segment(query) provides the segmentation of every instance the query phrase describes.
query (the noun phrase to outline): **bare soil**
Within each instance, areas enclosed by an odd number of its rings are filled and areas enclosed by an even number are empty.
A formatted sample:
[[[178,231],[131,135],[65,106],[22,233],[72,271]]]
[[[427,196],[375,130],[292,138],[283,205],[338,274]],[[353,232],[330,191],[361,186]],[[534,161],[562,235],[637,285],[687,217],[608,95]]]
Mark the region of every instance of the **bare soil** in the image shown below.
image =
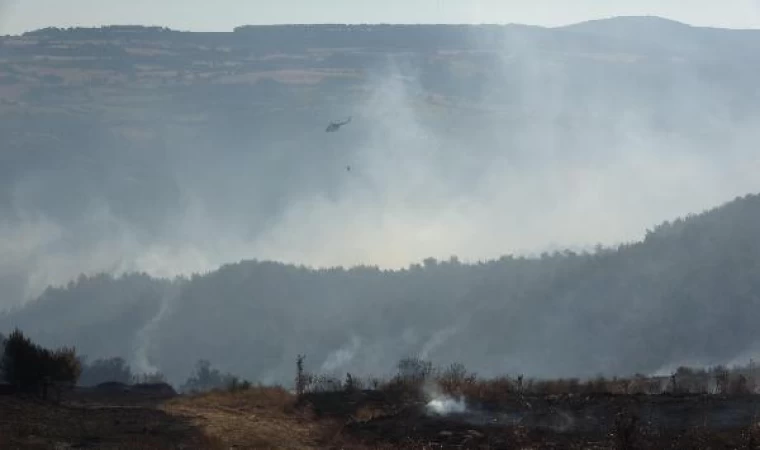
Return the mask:
[[[497,448],[501,449],[562,448],[606,449],[623,448],[659,449],[680,448],[760,448],[756,426],[757,396],[684,396],[578,395],[515,397],[510,400],[484,404],[469,404],[467,411],[443,416],[428,411],[424,399],[398,391],[362,391],[307,394],[298,399],[283,389],[260,387],[238,392],[218,392],[194,396],[180,396],[158,389],[124,389],[119,385],[101,389],[77,390],[66,395],[58,403],[17,395],[0,395],[0,449],[23,448],[185,449],[274,448],[302,449],[325,448]]]

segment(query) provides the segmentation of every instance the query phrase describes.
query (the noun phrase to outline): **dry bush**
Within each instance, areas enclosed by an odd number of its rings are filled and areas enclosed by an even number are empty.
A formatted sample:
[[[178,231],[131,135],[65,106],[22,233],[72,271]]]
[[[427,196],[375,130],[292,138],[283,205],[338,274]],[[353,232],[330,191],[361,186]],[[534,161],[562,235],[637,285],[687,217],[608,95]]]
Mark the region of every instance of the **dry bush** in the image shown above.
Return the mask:
[[[419,393],[423,387],[423,383],[414,380],[410,380],[399,377],[394,377],[391,379],[380,383],[378,390],[389,392],[413,394],[414,393]]]
[[[715,394],[724,394],[728,393],[730,375],[730,371],[726,367],[722,366],[716,366],[710,370],[711,374],[715,381]]]
[[[308,375],[305,370],[304,365],[305,355],[300,355],[300,353],[297,357],[296,366],[296,370],[295,385],[296,393],[299,397],[304,394],[309,381],[308,379]]]
[[[470,384],[466,384],[463,394],[466,399],[482,403],[489,402],[501,403],[513,399],[518,392],[516,383],[508,377],[500,377],[488,380],[476,380]]]
[[[308,377],[308,384],[306,384],[305,392],[315,393],[332,392],[337,392],[343,390],[343,382],[338,378],[326,375],[315,375]]]
[[[704,369],[694,369],[682,366],[678,368],[672,376],[672,380],[675,384],[675,386],[671,386],[671,391],[678,394],[703,394],[708,392],[709,378],[709,374]]]
[[[408,382],[417,383],[422,383],[430,378],[434,375],[434,371],[432,363],[417,357],[409,357],[399,361],[397,365],[398,372],[397,377]]]
[[[559,395],[573,393],[578,393],[582,391],[582,387],[579,380],[574,378],[568,379],[563,379],[561,378],[556,380],[528,380],[527,386],[525,390],[528,393],[536,395]]]
[[[365,382],[349,373],[347,373],[345,381],[343,385],[343,390],[350,392],[359,391],[365,389]]]
[[[649,395],[660,394],[662,391],[661,383],[659,380],[650,378],[640,374],[636,374],[633,378],[628,386],[628,390],[627,393],[633,395]]]
[[[616,377],[607,383],[606,389],[606,393],[617,395],[626,395],[630,394],[631,388],[633,385],[633,379],[629,378],[616,378]]]
[[[581,392],[585,394],[602,394],[609,393],[609,382],[605,377],[601,376],[597,376],[596,378],[589,380],[582,384]]]
[[[493,402],[498,402],[506,400],[520,394],[545,396],[543,395],[592,394],[604,394],[625,395],[638,393],[643,394],[660,393],[659,382],[650,380],[644,377],[634,378],[615,378],[610,380],[600,376],[586,381],[582,381],[576,378],[545,380],[529,379],[525,380],[506,377],[484,380],[469,379],[459,383],[453,383],[445,378],[441,379],[444,392],[455,394],[461,392],[469,399]],[[449,387],[453,384],[464,388]]]
[[[730,377],[728,384],[728,395],[747,395],[751,393],[748,380],[744,375],[738,374]]]
[[[459,363],[454,363],[440,373],[436,380],[443,392],[448,395],[455,396],[461,396],[468,392],[476,382],[477,378],[474,373],[470,373],[466,370],[465,366]]]
[[[132,381],[133,384],[153,384],[166,383],[166,377],[161,371],[157,371],[152,373],[147,373],[137,374],[133,376]]]
[[[380,378],[371,376],[366,378],[364,385],[366,389],[371,389],[378,390],[383,383],[383,380]]]
[[[378,389],[384,391],[391,392],[404,398],[411,399],[422,399],[424,386],[430,381],[435,379],[435,371],[431,362],[415,357],[401,359],[397,365],[398,373],[391,380],[384,382],[378,383]]]

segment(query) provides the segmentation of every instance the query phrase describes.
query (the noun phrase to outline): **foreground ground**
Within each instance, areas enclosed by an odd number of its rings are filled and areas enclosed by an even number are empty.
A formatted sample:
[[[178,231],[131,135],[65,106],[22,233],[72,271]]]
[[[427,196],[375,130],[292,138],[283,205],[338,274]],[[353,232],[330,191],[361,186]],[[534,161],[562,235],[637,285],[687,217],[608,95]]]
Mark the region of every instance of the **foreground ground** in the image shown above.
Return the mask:
[[[299,401],[285,390],[273,388],[255,388],[239,392],[223,392],[194,396],[176,396],[128,392],[78,392],[66,397],[58,405],[15,395],[0,395],[0,448],[61,448],[147,449],[312,448],[631,448],[759,448],[753,428],[759,400],[757,396],[728,397],[706,396],[613,396],[609,395],[525,397],[497,405],[469,405],[466,410],[443,416],[428,411],[423,401],[402,392],[359,391],[307,395]]]

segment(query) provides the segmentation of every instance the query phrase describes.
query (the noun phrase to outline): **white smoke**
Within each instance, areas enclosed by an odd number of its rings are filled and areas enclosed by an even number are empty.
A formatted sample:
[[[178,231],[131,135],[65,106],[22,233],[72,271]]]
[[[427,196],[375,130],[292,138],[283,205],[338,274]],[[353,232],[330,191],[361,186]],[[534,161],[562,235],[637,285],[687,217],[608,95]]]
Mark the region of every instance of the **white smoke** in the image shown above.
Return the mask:
[[[423,346],[419,356],[422,359],[428,359],[431,352],[440,347],[444,344],[457,333],[458,329],[456,326],[452,326],[435,332],[431,337]]]
[[[429,414],[440,415],[459,414],[464,413],[468,410],[464,397],[454,398],[441,392],[440,388],[435,380],[428,380],[423,386],[423,392],[428,401],[426,405],[426,410]]]
[[[426,406],[426,409],[431,413],[437,415],[447,415],[451,414],[464,413],[467,409],[465,401],[463,398],[456,399],[449,397],[443,396],[429,401]]]
[[[152,374],[158,372],[159,368],[151,362],[149,354],[151,349],[152,339],[154,334],[159,327],[161,323],[171,311],[176,299],[179,297],[179,289],[174,286],[171,290],[163,295],[158,311],[136,334],[134,342],[134,352],[131,364],[136,370],[137,373],[146,374]]]
[[[350,342],[329,354],[321,366],[321,371],[331,373],[348,365],[354,358],[361,346],[361,340],[358,336],[353,336]]]
[[[247,185],[245,173],[256,161],[251,151],[230,163],[198,164],[193,155],[213,155],[213,143],[205,147],[203,135],[191,142],[170,143],[168,178],[177,177],[181,199],[177,210],[166,214],[166,234],[142,236],[110,211],[106,202],[82,213],[82,221],[68,227],[48,219],[33,217],[0,225],[0,273],[23,279],[23,292],[7,294],[7,302],[32,299],[50,284],[62,284],[83,272],[141,270],[161,277],[212,270],[222,264],[252,257],[317,266],[369,264],[398,269],[428,257],[445,258],[455,253],[465,260],[483,260],[509,253],[535,253],[548,248],[587,247],[642,238],[647,227],[760,189],[757,173],[760,160],[753,143],[757,141],[758,118],[750,114],[736,117],[726,110],[726,87],[687,71],[666,79],[677,83],[667,98],[614,103],[603,89],[589,89],[584,98],[576,98],[567,69],[587,65],[582,57],[560,64],[529,41],[504,43],[503,62],[508,79],[496,79],[483,83],[489,98],[480,103],[504,103],[510,114],[493,111],[474,119],[454,108],[430,106],[416,71],[390,60],[387,70],[372,71],[360,94],[343,106],[356,117],[349,128],[328,136],[320,128],[304,144],[326,153],[337,143],[352,139],[344,156],[353,169],[335,182],[335,191],[300,189],[281,213],[254,221],[243,212],[216,214],[206,190],[220,189],[219,202],[260,192],[248,206],[256,211],[270,184]],[[666,107],[682,116],[690,114],[711,127],[677,135],[661,132],[655,122]],[[36,198],[52,186],[30,182],[15,186],[16,214],[31,209]],[[588,126],[561,131],[556,118],[579,114]],[[285,144],[276,140],[261,142],[261,147],[283,158]],[[496,94],[506,86],[518,94],[505,101]],[[292,176],[296,167],[283,159],[282,177]],[[446,122],[459,129],[448,134],[441,130]],[[535,111],[544,111],[544,120],[532,120]],[[86,235],[88,240],[71,243],[74,235]],[[235,178],[234,188],[220,188]],[[524,127],[513,126],[517,119],[526,121]],[[295,178],[289,184],[299,187],[303,181]],[[315,177],[334,178],[333,171]]]

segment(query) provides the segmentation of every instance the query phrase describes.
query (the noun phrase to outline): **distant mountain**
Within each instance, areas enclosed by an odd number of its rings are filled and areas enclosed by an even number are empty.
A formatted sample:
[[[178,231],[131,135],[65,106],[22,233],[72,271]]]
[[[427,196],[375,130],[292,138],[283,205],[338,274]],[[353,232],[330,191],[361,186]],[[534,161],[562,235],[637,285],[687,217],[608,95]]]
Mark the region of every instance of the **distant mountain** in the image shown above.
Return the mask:
[[[629,38],[635,36],[642,37],[643,31],[658,33],[686,33],[690,32],[694,29],[704,29],[700,27],[696,27],[677,21],[656,16],[621,16],[609,18],[586,21],[557,28],[561,29],[589,33],[624,36]],[[730,31],[727,28],[723,31]]]
[[[629,16],[589,21],[558,28],[562,30],[589,35],[599,38],[612,39],[622,42],[635,42],[638,46],[654,51],[665,49],[671,52],[671,57],[698,57],[705,60],[729,60],[743,56],[752,59],[755,65],[757,61],[753,53],[760,49],[760,30],[741,30],[701,27],[697,27],[675,21],[654,16]]]
[[[51,289],[38,300],[0,317],[0,331],[17,325],[42,344],[73,344],[90,357],[123,355],[134,364],[160,368],[175,382],[182,381],[198,358],[210,359],[214,365],[255,380],[288,382],[296,354],[305,353],[310,369],[338,374],[350,372],[384,374],[391,371],[397,358],[417,354],[443,364],[459,360],[480,374],[519,373],[541,376],[650,373],[681,363],[696,364],[727,363],[754,355],[760,336],[755,321],[760,308],[760,195],[749,195],[704,213],[661,224],[649,232],[643,241],[586,253],[561,252],[532,259],[511,257],[475,264],[430,259],[401,271],[384,271],[369,267],[317,270],[268,262],[249,261],[227,265],[211,273],[172,283],[135,276],[117,279],[105,277],[83,278],[63,289]]]

